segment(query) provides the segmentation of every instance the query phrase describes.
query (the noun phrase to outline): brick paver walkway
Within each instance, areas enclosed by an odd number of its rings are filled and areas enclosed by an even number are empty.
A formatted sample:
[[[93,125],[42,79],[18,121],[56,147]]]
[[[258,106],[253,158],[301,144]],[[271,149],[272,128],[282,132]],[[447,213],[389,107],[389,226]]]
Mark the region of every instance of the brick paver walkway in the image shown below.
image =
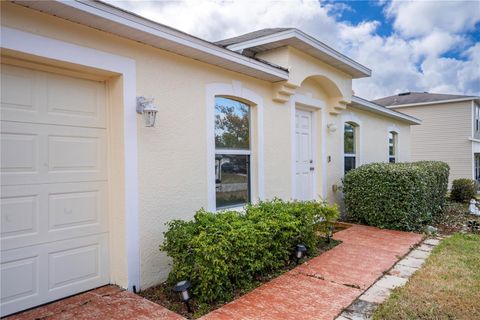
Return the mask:
[[[416,244],[422,240],[422,236],[418,234],[380,229],[364,226],[354,225],[349,228],[334,234],[334,238],[343,242],[341,244],[321,255],[301,265],[232,302],[204,316],[201,320],[214,320],[257,319],[268,320],[333,319],[388,270]],[[183,317],[141,297],[114,286],[107,286],[68,298],[7,318],[9,320],[44,319],[52,320],[69,319],[95,320],[106,319],[156,319],[179,320]]]
[[[340,245],[284,274],[236,300],[202,317],[201,320],[260,319],[280,319],[284,320],[315,319],[334,319],[342,310],[348,306],[367,288],[371,285],[389,269],[416,244],[422,240],[422,236],[418,234],[397,231],[385,230],[364,226],[355,225],[347,229],[334,234],[334,238],[342,241]]]
[[[135,294],[124,290],[116,286],[109,285],[87,292],[77,295],[6,318],[6,320],[31,320],[36,319],[47,320],[93,320],[114,319],[119,320],[145,319],[179,320],[185,318],[161,306],[143,298]]]

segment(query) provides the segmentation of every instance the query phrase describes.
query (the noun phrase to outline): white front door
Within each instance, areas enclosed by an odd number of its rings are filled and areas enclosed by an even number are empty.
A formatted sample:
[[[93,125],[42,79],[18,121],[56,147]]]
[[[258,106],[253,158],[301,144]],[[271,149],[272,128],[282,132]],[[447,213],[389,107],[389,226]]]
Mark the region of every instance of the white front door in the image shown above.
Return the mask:
[[[108,231],[107,158],[106,100],[105,83],[3,64],[1,70],[1,277],[1,316],[25,309],[109,283]]]
[[[296,127],[295,131],[296,153],[296,169],[295,174],[296,183],[295,198],[299,200],[312,200],[314,197],[313,192],[314,170],[314,164],[312,142],[312,112],[296,109]]]

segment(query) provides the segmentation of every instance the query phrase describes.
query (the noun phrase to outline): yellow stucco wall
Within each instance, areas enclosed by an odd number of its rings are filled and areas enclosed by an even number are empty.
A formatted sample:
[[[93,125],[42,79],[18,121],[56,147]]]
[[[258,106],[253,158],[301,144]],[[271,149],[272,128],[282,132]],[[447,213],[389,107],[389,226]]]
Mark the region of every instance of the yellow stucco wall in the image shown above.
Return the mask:
[[[115,54],[136,60],[137,96],[153,97],[159,107],[156,126],[152,128],[144,128],[141,116],[137,117],[138,137],[140,258],[141,287],[145,288],[164,280],[169,272],[168,258],[157,249],[162,242],[165,223],[173,219],[191,219],[196,210],[207,205],[207,165],[206,114],[206,100],[206,85],[213,83],[230,83],[237,81],[263,98],[264,104],[264,142],[265,198],[281,197],[289,199],[291,195],[291,106],[287,103],[277,103],[272,100],[273,84],[203,63],[58,18],[9,3],[2,3],[2,25]],[[353,113],[362,120],[364,161],[387,161],[387,127],[395,123],[401,130],[400,160],[408,160],[409,127],[391,119],[352,109],[345,111]],[[295,81],[301,84],[298,93],[310,93],[317,98],[326,101],[336,94],[324,82],[313,79],[303,81],[301,75],[313,75],[307,68],[314,69],[314,75],[322,74],[332,78],[344,95],[351,96],[351,77],[295,50],[288,50],[291,66],[302,72],[295,73]],[[332,116],[325,111],[326,123],[337,123],[338,131],[326,134],[327,148],[322,157],[330,155],[332,160],[327,166],[327,187],[329,200],[337,198],[331,191],[332,184],[339,184],[343,171],[340,161],[342,154],[343,142],[341,133],[342,115]],[[121,285],[125,285],[125,261],[120,259],[111,263],[112,273],[117,275],[111,279]],[[119,239],[117,243],[111,243],[111,252],[115,251],[118,257],[124,249],[125,239]],[[112,96],[117,94],[119,89],[112,80],[110,84]],[[125,228],[123,219],[117,218],[115,228],[119,229]],[[110,104],[118,103],[114,97],[110,97]],[[111,148],[121,148],[118,143],[112,143]],[[109,194],[114,199],[122,194]],[[113,218],[118,213],[112,211]],[[117,170],[110,169],[113,175]]]

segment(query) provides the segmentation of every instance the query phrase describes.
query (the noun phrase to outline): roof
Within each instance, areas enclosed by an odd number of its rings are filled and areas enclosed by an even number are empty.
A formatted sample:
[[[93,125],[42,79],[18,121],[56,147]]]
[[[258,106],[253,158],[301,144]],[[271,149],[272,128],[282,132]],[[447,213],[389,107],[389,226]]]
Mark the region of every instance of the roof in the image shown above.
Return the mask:
[[[371,70],[350,58],[333,49],[317,39],[295,28],[273,28],[271,29],[264,29],[249,33],[240,36],[219,41],[216,44],[234,51],[242,52],[247,51],[254,54],[286,46],[291,46],[343,71],[355,78],[367,77],[371,75]]]
[[[458,101],[462,101],[477,100],[480,98],[477,96],[457,95],[449,94],[445,94],[422,92],[405,92],[399,94],[378,99],[372,101],[375,103],[384,106],[392,108],[397,107],[405,107],[410,106],[432,104],[453,102]]]
[[[419,119],[403,113],[393,110],[387,108],[383,106],[367,100],[356,96],[352,96],[351,102],[349,105],[356,108],[378,114],[399,120],[407,123],[413,125],[419,125],[422,121]]]
[[[39,1],[15,0],[14,3],[99,30],[148,45],[229,70],[272,82],[288,80],[288,71],[281,67],[243,55],[237,52],[224,48],[213,43],[193,36],[170,27],[150,20],[131,12],[100,1],[79,0],[71,1]]]
[[[235,44],[237,44],[242,42],[251,40],[256,39],[260,37],[271,35],[280,32],[290,30],[294,30],[294,28],[265,28],[267,29],[262,29],[258,30],[238,36],[230,38],[215,42],[215,44],[225,47]]]

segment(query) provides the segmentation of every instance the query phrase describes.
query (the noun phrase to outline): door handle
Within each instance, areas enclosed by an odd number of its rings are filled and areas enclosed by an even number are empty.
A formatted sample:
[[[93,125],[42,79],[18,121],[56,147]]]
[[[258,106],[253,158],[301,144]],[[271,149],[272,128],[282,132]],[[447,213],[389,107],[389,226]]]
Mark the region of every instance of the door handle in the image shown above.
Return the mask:
[[[310,171],[314,171],[314,167],[310,167]]]

